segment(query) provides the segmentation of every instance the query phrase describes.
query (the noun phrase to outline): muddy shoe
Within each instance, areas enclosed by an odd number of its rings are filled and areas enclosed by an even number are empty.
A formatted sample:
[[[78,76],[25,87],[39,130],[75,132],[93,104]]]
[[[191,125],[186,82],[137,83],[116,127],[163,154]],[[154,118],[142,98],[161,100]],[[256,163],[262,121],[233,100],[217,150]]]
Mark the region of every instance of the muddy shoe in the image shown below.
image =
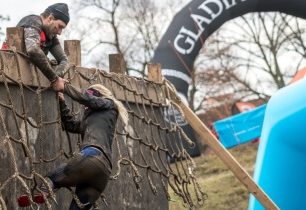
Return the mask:
[[[47,196],[46,193],[44,198],[44,196],[41,192],[40,194],[37,194],[33,196],[33,201],[38,204],[42,204],[45,203],[45,197]]]
[[[22,195],[19,197],[18,198],[17,200],[19,207],[26,207],[30,206],[30,200],[28,196],[29,195]]]
[[[31,205],[30,199],[28,195],[20,195],[22,196],[18,197],[17,202],[18,200],[18,205],[21,207],[27,207]],[[45,192],[43,196],[43,193],[38,193],[34,195],[33,196],[32,198],[34,202],[38,204],[42,204],[45,203],[45,197],[46,197],[49,195],[46,193]]]

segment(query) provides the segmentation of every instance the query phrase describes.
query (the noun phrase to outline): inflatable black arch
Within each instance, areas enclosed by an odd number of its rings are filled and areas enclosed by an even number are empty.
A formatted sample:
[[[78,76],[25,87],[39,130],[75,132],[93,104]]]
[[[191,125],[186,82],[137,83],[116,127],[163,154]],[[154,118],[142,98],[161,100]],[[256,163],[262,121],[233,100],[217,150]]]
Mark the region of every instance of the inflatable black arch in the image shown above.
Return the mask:
[[[189,70],[193,69],[193,64],[206,39],[224,23],[227,21],[250,12],[271,12],[276,11],[306,19],[306,0],[193,0],[188,4],[179,12],[175,16],[155,51],[153,59],[153,63],[160,63],[162,67],[162,73],[169,81],[173,83],[183,100],[187,99],[188,89],[191,79]],[[190,138],[194,139],[190,131],[190,128],[184,127],[189,125],[181,125]],[[198,150],[194,152],[198,154]]]

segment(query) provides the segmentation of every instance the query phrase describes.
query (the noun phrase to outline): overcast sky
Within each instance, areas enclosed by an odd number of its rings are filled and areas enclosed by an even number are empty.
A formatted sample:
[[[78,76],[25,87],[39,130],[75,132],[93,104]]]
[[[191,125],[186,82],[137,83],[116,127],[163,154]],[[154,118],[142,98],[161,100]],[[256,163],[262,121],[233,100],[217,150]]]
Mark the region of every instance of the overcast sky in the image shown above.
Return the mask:
[[[0,0],[0,14],[4,16],[9,16],[11,20],[7,21],[1,22],[1,26],[4,30],[7,27],[12,27],[16,25],[21,18],[29,14],[35,14],[39,15],[42,12],[50,5],[55,3],[62,2],[67,3],[69,7],[72,1],[73,0],[59,0],[61,1],[55,0]]]

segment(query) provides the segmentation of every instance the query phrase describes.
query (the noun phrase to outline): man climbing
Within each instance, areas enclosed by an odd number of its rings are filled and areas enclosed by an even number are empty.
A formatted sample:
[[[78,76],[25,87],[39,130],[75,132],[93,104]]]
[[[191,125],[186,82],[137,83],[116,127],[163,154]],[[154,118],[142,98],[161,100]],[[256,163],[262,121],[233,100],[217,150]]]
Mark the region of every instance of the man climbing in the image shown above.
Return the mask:
[[[68,8],[67,4],[63,3],[57,3],[50,6],[40,15],[29,15],[21,19],[17,25],[17,27],[24,27],[24,37],[25,47],[30,59],[41,71],[47,78],[51,83],[52,87],[53,87],[55,83],[61,81],[67,67],[68,61],[67,57],[63,50],[57,37],[67,25],[70,19],[69,14]],[[52,67],[47,56],[50,51],[56,60],[58,65],[55,72]],[[7,43],[3,43],[2,49],[8,49]]]
[[[66,163],[47,174],[46,181],[48,179],[49,187],[44,184],[40,189],[46,193],[44,194],[33,196],[33,201],[39,203],[50,195],[49,186],[54,190],[64,187],[76,187],[75,190],[78,200],[73,199],[68,210],[89,210],[104,190],[109,179],[112,167],[112,144],[118,117],[120,117],[124,126],[128,123],[128,112],[122,103],[116,99],[110,91],[102,85],[98,84],[90,86],[83,94],[65,81],[59,81],[56,86],[56,91],[62,91],[76,101],[84,106],[84,113],[81,120],[76,120],[71,113],[65,102],[63,94],[59,93],[61,116],[64,129],[69,132],[81,134],[82,138],[81,151],[76,154]],[[18,201],[20,206],[26,207],[30,204],[28,196],[21,196]],[[77,201],[81,201],[81,206]],[[28,205],[22,205],[26,203]]]

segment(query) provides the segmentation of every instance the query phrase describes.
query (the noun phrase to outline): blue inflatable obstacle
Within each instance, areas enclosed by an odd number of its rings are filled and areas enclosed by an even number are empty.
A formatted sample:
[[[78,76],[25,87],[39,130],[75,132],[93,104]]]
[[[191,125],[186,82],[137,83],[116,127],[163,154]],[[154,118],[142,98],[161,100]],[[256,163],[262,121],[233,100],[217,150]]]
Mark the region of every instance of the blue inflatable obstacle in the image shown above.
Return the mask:
[[[263,105],[256,108],[224,119],[217,121],[213,124],[215,130],[218,135],[219,139],[225,148],[230,148],[241,144],[246,143],[260,137],[265,113],[266,105]]]
[[[282,210],[306,210],[306,92],[306,78],[295,83],[280,90],[272,97],[267,105],[263,126],[261,138],[255,168],[254,179],[259,185]],[[260,210],[264,209],[260,203],[251,195],[249,203],[249,210]]]

